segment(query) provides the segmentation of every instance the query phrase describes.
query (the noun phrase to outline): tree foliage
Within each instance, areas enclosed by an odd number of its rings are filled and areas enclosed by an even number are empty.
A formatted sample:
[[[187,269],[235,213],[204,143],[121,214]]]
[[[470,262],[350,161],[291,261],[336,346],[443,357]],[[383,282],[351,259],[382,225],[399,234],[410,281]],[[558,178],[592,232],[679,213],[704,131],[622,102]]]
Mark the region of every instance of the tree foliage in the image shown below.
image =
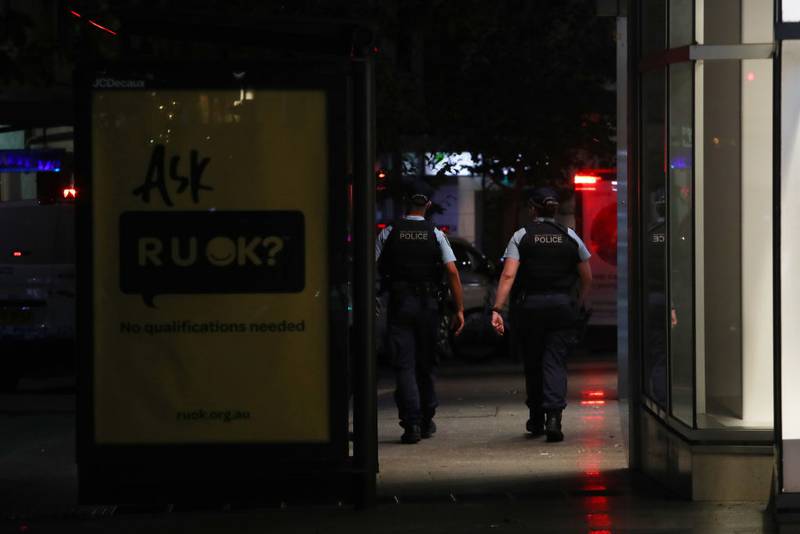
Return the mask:
[[[393,42],[391,56],[379,59],[378,77],[380,147],[387,151],[422,138],[438,149],[468,151],[484,155],[483,171],[501,178],[503,168],[514,178],[529,183],[552,177],[560,171],[586,162],[607,163],[614,157],[614,39],[612,21],[596,17],[592,0],[507,0],[495,2],[480,0],[443,0],[436,2],[404,2],[396,10],[383,13],[382,38]]]

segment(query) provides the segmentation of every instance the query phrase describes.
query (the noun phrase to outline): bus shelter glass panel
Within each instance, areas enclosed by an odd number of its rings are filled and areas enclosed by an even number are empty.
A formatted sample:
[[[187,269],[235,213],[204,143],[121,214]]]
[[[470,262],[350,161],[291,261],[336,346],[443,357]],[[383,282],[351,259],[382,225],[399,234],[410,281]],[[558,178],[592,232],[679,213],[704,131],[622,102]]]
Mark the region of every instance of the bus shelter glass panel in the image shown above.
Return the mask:
[[[668,243],[669,249],[670,369],[671,407],[674,416],[690,426],[694,424],[694,321],[693,284],[694,280],[693,253],[693,67],[692,62],[670,65],[669,87],[668,206]]]
[[[667,365],[666,226],[665,127],[665,69],[658,69],[642,74],[642,214],[643,296],[643,375],[644,393],[664,409],[667,407]]]

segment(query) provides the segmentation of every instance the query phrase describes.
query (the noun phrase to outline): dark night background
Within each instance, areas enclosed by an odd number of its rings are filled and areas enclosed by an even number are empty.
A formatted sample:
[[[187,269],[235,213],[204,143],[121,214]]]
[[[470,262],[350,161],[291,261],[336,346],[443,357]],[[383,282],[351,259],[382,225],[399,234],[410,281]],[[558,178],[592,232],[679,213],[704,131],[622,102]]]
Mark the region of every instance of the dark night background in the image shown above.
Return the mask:
[[[8,6],[0,14],[0,81],[7,91],[71,86],[71,70],[78,62],[94,59],[202,60],[253,59],[349,53],[335,38],[337,29],[360,24],[373,29],[371,50],[376,62],[377,157],[387,170],[387,188],[381,195],[399,198],[406,154],[471,152],[482,156],[473,173],[483,176],[485,221],[483,242],[494,255],[502,237],[514,229],[526,186],[547,182],[568,189],[567,179],[577,167],[614,165],[615,104],[614,19],[595,15],[595,0],[457,0],[326,0],[271,1],[229,0],[166,1],[162,0],[60,0],[56,17],[38,21]],[[329,44],[313,43],[302,36],[323,27],[334,35]],[[87,23],[90,18],[112,31],[105,31]]]

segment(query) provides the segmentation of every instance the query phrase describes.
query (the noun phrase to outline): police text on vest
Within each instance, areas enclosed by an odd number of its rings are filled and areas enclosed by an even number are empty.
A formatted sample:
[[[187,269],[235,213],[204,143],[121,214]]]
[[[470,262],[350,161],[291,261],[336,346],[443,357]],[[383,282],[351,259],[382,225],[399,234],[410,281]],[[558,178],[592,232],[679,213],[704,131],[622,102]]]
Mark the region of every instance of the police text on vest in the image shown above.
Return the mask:
[[[546,234],[542,235],[538,234],[534,234],[534,243],[541,244],[559,244],[563,243],[563,235],[554,235]]]
[[[400,231],[399,238],[402,240],[428,240],[429,233],[426,231]]]

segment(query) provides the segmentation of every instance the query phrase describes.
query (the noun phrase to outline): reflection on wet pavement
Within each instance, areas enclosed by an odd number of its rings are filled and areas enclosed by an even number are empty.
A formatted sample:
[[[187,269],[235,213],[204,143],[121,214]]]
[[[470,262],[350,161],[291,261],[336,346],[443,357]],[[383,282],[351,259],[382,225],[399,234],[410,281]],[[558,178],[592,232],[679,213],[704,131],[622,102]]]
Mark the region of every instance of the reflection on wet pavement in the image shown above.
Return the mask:
[[[413,446],[399,444],[400,429],[391,394],[392,384],[389,374],[382,380],[379,410],[380,471],[378,488],[380,505],[403,507],[433,506],[451,503],[491,506],[504,516],[491,527],[517,532],[582,532],[592,534],[636,532],[771,532],[763,512],[766,503],[712,505],[678,500],[665,495],[660,488],[629,473],[619,414],[615,365],[611,358],[575,361],[570,365],[569,404],[563,415],[564,442],[547,444],[544,437],[530,437],[523,429],[529,413],[524,403],[524,381],[521,369],[511,365],[498,366],[444,367],[438,380],[440,404],[436,418],[439,431],[434,438]],[[463,507],[453,514],[470,513]]]
[[[524,380],[521,370],[511,366],[444,368],[438,381],[440,402],[436,418],[439,431],[434,438],[413,446],[399,444],[400,430],[391,394],[380,397],[379,433],[381,470],[378,487],[381,495],[402,498],[402,494],[433,495],[438,492],[463,494],[531,492],[537,490],[537,480],[547,479],[551,485],[556,482],[558,492],[568,494],[608,491],[606,473],[624,471],[627,462],[617,412],[615,367],[607,361],[575,363],[571,368],[569,404],[564,413],[563,425],[566,438],[562,443],[547,443],[543,437],[531,437],[524,429],[528,414],[524,401]],[[391,380],[389,376],[380,386],[390,391]]]

